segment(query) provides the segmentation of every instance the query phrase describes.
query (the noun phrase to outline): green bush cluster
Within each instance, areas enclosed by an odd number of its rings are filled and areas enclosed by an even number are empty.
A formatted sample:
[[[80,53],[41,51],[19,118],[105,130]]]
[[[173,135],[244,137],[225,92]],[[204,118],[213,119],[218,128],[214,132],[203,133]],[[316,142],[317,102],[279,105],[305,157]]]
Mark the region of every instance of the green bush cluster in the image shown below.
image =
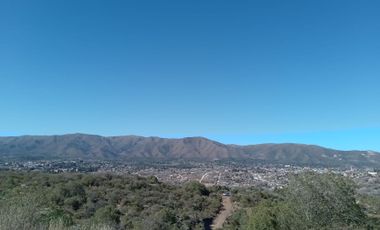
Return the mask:
[[[229,219],[225,229],[274,230],[296,230],[319,229],[380,229],[380,226],[376,220],[367,214],[365,208],[359,202],[355,184],[350,180],[340,175],[332,174],[303,173],[295,176],[290,179],[289,183],[285,188],[269,193],[257,190],[240,190],[234,191],[234,199],[240,208]]]
[[[151,230],[160,229],[203,229],[203,220],[214,217],[220,208],[220,196],[217,188],[209,189],[197,182],[192,182],[179,186],[168,185],[160,182],[154,177],[145,178],[134,176],[124,176],[109,174],[57,174],[10,172],[0,172],[0,229],[94,229],[94,227],[104,229],[147,229]]]

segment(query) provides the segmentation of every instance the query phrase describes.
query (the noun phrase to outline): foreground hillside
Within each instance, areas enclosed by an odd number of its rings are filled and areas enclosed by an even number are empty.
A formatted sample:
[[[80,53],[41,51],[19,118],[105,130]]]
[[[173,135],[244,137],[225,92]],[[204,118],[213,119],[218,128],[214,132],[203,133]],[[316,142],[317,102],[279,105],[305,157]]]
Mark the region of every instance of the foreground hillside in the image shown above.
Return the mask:
[[[111,230],[161,230],[165,229],[178,230],[184,229],[191,230],[209,229],[210,224],[221,208],[222,193],[229,188],[213,187],[208,188],[197,182],[191,182],[176,186],[166,184],[158,181],[153,177],[124,176],[109,174],[58,174],[11,172],[0,171],[0,230]],[[220,224],[225,229],[259,230],[312,229],[380,229],[380,198],[375,196],[359,196],[356,192],[354,183],[346,178],[333,174],[324,174],[304,173],[291,178],[289,184],[283,188],[273,191],[265,191],[254,187],[246,188],[236,188],[231,190],[232,196],[227,198],[233,200],[232,215]]]
[[[360,195],[355,191],[356,186],[351,180],[340,175],[327,173],[328,174],[318,174],[307,172],[290,177],[289,183],[283,188],[269,193],[253,187],[249,188],[237,188],[232,190],[232,198],[235,205],[235,210],[228,220],[223,229],[230,230],[282,230],[286,229],[293,230],[308,230],[312,229],[319,230],[362,230],[366,229],[371,230],[380,229],[380,196]]]
[[[342,151],[324,148],[319,146],[296,144],[267,144],[244,146],[222,144],[214,141],[199,137],[176,139],[172,139],[153,137],[125,136],[113,137],[105,137],[93,135],[77,134],[53,136],[38,136],[0,137],[0,159],[32,160],[51,159],[124,160],[140,158],[143,159],[170,159],[211,160],[220,160],[227,159],[242,160],[249,159],[253,162],[257,162],[302,165],[323,166],[343,166],[376,167],[380,167],[380,154],[368,151]]]
[[[203,185],[196,182],[192,182],[179,186],[168,185],[160,182],[154,177],[120,176],[109,174],[59,174],[4,172],[0,172],[0,229],[5,230],[69,229],[145,229],[150,230],[173,229],[203,229],[207,220],[217,214],[220,206],[220,196],[217,188],[208,189]]]

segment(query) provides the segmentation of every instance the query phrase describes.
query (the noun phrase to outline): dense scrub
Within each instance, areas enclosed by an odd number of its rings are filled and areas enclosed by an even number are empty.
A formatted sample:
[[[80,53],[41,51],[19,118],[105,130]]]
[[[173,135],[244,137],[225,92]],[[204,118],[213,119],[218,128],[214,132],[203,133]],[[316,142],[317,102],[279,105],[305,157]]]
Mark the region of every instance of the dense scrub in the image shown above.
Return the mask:
[[[328,229],[380,229],[379,216],[373,215],[379,210],[375,201],[377,197],[361,197],[357,195],[354,183],[348,179],[344,177],[332,174],[322,174],[306,173],[295,176],[285,188],[270,193],[254,189],[238,189],[233,191],[233,197],[238,210],[229,218],[228,223],[225,227],[227,229],[245,229],[254,230],[275,229],[281,230]]]
[[[214,216],[220,207],[220,196],[216,188],[209,189],[197,182],[193,182],[179,186],[173,186],[159,182],[155,177],[143,178],[135,176],[120,176],[109,174],[56,174],[9,172],[0,172],[0,230],[17,229],[145,229],[153,230],[158,229],[203,229],[203,220]]]
[[[57,174],[14,172],[0,172],[0,230],[27,229],[58,230],[69,229],[76,230],[147,229],[151,230],[160,229],[204,229],[204,222],[208,222],[219,211],[221,188],[208,188],[196,182],[187,183],[181,186],[174,186],[159,182],[155,177],[120,176],[111,174]],[[254,188],[232,189],[232,197],[235,211],[224,226],[225,229],[270,230],[343,229],[380,229],[380,198],[373,196],[361,196],[357,194],[355,184],[347,178],[332,174],[324,174],[304,173],[291,178],[289,183],[285,188],[270,192]]]

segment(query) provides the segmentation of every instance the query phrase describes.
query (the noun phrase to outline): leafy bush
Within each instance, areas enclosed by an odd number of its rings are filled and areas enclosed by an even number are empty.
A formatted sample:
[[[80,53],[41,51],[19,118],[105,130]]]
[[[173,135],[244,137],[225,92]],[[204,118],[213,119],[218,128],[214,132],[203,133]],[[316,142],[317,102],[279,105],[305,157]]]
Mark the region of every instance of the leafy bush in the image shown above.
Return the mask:
[[[368,217],[357,199],[356,188],[353,182],[345,177],[333,174],[302,173],[291,178],[289,184],[283,189],[279,190],[274,193],[265,195],[261,192],[253,190],[233,192],[238,195],[235,198],[240,205],[241,209],[229,219],[226,229],[270,230],[269,229],[279,230],[328,229],[379,229],[379,225]]]
[[[220,198],[217,190],[210,191],[203,185],[197,182],[193,182],[180,186],[174,186],[161,183],[154,177],[143,178],[135,176],[121,176],[109,174],[58,174],[11,172],[0,172],[0,199],[2,203],[0,210],[0,229],[66,229],[70,228],[81,229],[93,229],[89,227],[105,225],[101,228],[110,229],[194,229],[203,225],[203,220],[214,216],[220,208]],[[13,200],[22,200],[23,197],[28,197],[28,201],[13,202]],[[38,194],[38,199],[30,194]]]

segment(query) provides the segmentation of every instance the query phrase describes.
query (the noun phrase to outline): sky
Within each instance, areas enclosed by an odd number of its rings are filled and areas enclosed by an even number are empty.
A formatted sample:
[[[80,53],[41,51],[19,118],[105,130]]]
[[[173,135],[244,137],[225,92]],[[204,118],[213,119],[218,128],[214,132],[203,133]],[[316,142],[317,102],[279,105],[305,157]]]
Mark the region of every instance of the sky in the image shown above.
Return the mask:
[[[245,144],[290,142],[312,144],[341,149],[370,149],[380,152],[380,0],[321,0],[315,1],[293,0],[228,1],[218,0],[160,0],[116,1],[80,0],[35,1],[1,0],[0,5],[0,136],[35,134],[40,135],[75,133],[87,133],[103,135],[136,135],[169,137],[204,136],[226,143]]]

